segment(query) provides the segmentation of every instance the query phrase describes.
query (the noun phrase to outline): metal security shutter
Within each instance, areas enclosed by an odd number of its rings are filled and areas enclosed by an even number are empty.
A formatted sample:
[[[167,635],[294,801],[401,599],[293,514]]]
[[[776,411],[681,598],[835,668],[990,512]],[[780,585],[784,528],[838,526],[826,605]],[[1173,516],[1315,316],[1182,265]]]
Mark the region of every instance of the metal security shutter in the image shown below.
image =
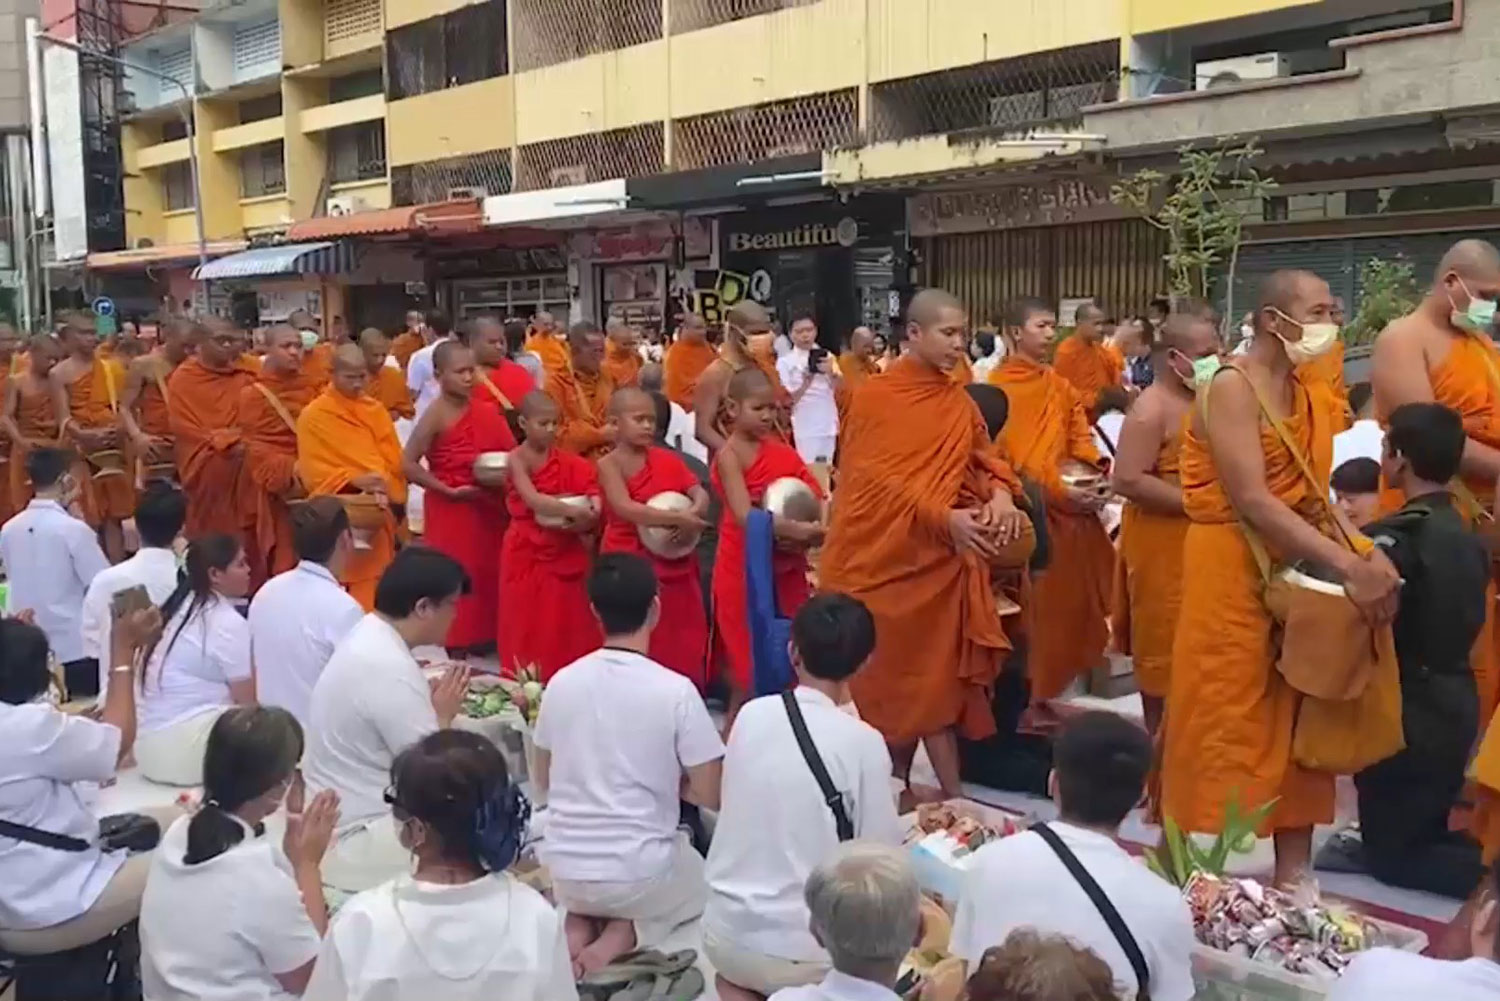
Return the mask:
[[[278,18],[273,14],[268,20],[239,25],[234,28],[232,45],[234,77],[236,83],[244,82],[278,74],[281,69],[281,43]]]
[[[1328,282],[1334,295],[1344,298],[1347,313],[1353,314],[1356,270],[1351,242],[1346,240],[1333,240],[1253,245],[1242,248],[1237,266],[1232,301],[1222,291],[1216,298],[1217,304],[1232,326],[1237,328],[1240,316],[1254,307],[1261,284],[1277,270],[1304,270],[1313,272]]]

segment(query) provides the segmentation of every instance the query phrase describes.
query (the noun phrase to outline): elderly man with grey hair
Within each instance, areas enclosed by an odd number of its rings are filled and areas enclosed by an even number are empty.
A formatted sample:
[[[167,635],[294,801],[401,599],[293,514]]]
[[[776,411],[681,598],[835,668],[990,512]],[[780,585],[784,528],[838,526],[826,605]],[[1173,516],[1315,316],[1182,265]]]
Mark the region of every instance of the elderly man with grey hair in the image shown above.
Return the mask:
[[[805,887],[812,934],[827,951],[834,969],[818,986],[787,988],[772,995],[771,1001],[901,1001],[893,989],[904,958],[916,942],[920,928],[920,893],[916,878],[904,854],[880,843],[855,841],[843,844],[833,858],[812,872]]]

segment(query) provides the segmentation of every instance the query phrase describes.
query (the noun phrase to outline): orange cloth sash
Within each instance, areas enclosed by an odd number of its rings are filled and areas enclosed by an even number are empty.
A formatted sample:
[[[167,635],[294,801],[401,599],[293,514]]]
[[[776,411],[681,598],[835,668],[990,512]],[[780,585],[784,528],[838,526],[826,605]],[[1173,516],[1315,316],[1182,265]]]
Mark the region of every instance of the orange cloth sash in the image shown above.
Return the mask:
[[[403,374],[407,370],[411,357],[426,344],[421,335],[408,331],[404,331],[391,341],[391,354],[396,360]]]
[[[637,382],[640,371],[644,363],[639,352],[633,348],[619,345],[612,340],[607,340],[605,357],[602,362],[602,372],[614,387],[634,386]]]
[[[189,537],[212,533],[238,534],[249,523],[248,492],[238,412],[239,391],[256,379],[251,372],[237,365],[224,372],[210,369],[194,356],[177,367],[168,382],[169,430],[174,439],[178,477],[187,498],[188,512],[185,533]]]
[[[82,429],[117,428],[118,403],[124,380],[124,366],[117,356],[102,356],[97,352],[89,368],[80,374],[68,388],[70,419]],[[132,516],[135,502],[133,477],[126,471],[97,478],[74,438],[73,445],[79,448],[79,456],[73,467],[74,477],[81,489],[81,509],[86,522],[95,529],[106,520],[121,521]],[[120,462],[124,463],[123,446],[116,444],[112,449],[121,451]]]
[[[562,423],[557,436],[557,447],[595,460],[610,449],[611,444],[605,430],[608,419],[608,407],[613,385],[607,375],[578,372],[570,366],[554,378],[549,373],[546,389],[556,402],[562,412]]]
[[[297,565],[286,494],[297,484],[297,445],[295,420],[318,391],[302,372],[282,378],[262,371],[258,383],[240,388],[239,420],[245,443],[246,470],[254,493],[250,558],[253,580],[257,583]],[[267,391],[274,395],[291,419],[291,425],[265,395]]]
[[[405,418],[410,419],[415,416],[415,409],[405,377],[401,371],[383,364],[376,372],[371,375],[365,392],[384,406],[393,419]]]
[[[692,341],[679,339],[668,348],[663,361],[663,390],[668,399],[682,407],[685,411],[692,412],[695,392],[699,376],[718,357],[715,348],[705,341]]]
[[[532,333],[524,343],[523,350],[536,354],[542,360],[544,375],[543,383],[549,385],[564,373],[572,370],[571,355],[565,339],[546,334]]]
[[[32,447],[58,444],[60,426],[50,385],[45,377],[38,382],[28,371],[16,376],[17,402],[15,421],[22,439],[20,443],[12,448],[10,463],[10,488],[12,509],[17,512],[26,507],[35,494],[25,471],[26,459]]]
[[[1074,335],[1066,338],[1057,346],[1053,363],[1055,371],[1073,385],[1080,395],[1086,412],[1092,412],[1102,390],[1123,385],[1123,357],[1118,351],[1100,343],[1087,343],[1080,336]]]

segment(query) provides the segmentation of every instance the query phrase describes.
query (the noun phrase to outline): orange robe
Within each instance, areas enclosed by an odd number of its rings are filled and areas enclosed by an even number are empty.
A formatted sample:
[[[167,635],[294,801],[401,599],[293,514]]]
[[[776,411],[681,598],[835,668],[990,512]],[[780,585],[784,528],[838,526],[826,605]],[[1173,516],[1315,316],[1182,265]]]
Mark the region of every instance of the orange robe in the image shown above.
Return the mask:
[[[633,386],[637,384],[640,371],[644,364],[640,354],[633,348],[620,346],[613,341],[607,341],[605,357],[602,362],[601,371],[615,387]]]
[[[534,665],[544,681],[574,660],[598,648],[603,636],[588,600],[585,580],[591,561],[589,539],[577,533],[541,526],[531,508],[512,490],[506,501],[511,520],[505,533],[501,555],[501,617],[505,622],[498,641],[500,670],[507,675]],[[530,475],[537,492],[550,496],[600,496],[594,464],[574,454],[554,447]]]
[[[565,339],[546,334],[533,333],[524,341],[523,350],[536,354],[542,360],[544,388],[549,388],[550,384],[572,368],[570,352]]]
[[[178,366],[168,381],[169,428],[174,440],[178,477],[189,504],[185,532],[188,538],[214,533],[238,535],[250,524],[252,514],[244,458],[243,440],[238,421],[239,390],[255,381],[255,374],[239,364],[223,372],[205,367],[197,357],[191,357]]]
[[[696,551],[678,559],[669,559],[652,554],[641,541],[639,526],[615,514],[606,499],[600,552],[624,552],[638,555],[652,562],[659,585],[660,621],[650,638],[649,657],[689,679],[702,691],[707,683],[708,626]],[[676,452],[662,447],[649,447],[642,468],[626,480],[626,490],[633,501],[643,504],[659,493],[672,491],[687,495],[700,483]]]
[[[699,377],[718,355],[716,349],[705,341],[676,340],[666,351],[663,362],[663,390],[668,399],[676,403],[689,413],[693,411],[694,395]]]
[[[0,489],[0,524],[4,523],[16,511],[12,506],[12,495],[9,486],[11,463],[12,444],[8,438],[0,436],[0,466],[3,466],[3,477],[4,489]],[[0,399],[3,399],[3,393],[7,389],[17,363],[15,359],[0,363]]]
[[[302,373],[315,387],[322,388],[331,378],[333,355],[333,345],[323,342],[304,354],[302,366]]]
[[[1013,647],[1000,624],[988,563],[971,552],[955,552],[948,529],[950,510],[987,501],[998,483],[1019,494],[1019,479],[993,455],[985,426],[968,393],[948,374],[908,356],[864,386],[851,407],[841,456],[840,479],[831,528],[819,562],[820,589],[847,593],[863,601],[875,618],[877,642],[872,658],[853,679],[853,693],[862,718],[878,729],[889,743],[902,744],[955,727],[968,739],[982,739],[996,733],[990,698],[1004,653]]]
[[[1185,516],[1162,514],[1129,502],[1124,505],[1114,579],[1111,626],[1114,647],[1119,653],[1131,656],[1138,686],[1144,694],[1164,699],[1167,694],[1176,624],[1181,600],[1182,550],[1189,522]],[[1178,482],[1180,452],[1185,420],[1161,446],[1151,475],[1174,483]]]
[[[1057,346],[1053,364],[1056,373],[1068,381],[1079,393],[1086,413],[1092,413],[1100,393],[1105,388],[1123,386],[1123,356],[1101,343],[1087,344],[1081,337],[1074,335],[1066,338]]]
[[[1049,569],[1038,578],[1033,588],[1032,641],[1028,656],[1033,698],[1056,699],[1078,676],[1103,664],[1108,635],[1107,617],[1113,577],[1114,548],[1096,514],[1065,509],[1065,492],[1060,478],[1061,464],[1070,459],[1096,466],[1102,464],[1080,393],[1054,369],[1011,355],[993,370],[988,381],[1007,392],[1010,415],[998,439],[1020,473],[1042,487],[1047,498],[1046,519],[1052,554]]]
[[[40,446],[56,446],[59,442],[60,421],[57,416],[50,385],[44,380],[39,388],[29,375],[23,374],[17,377],[18,398],[15,419],[22,441],[13,447],[10,462],[10,489],[12,510],[18,512],[26,507],[35,495],[25,468],[27,458],[32,448]]]
[[[383,364],[379,370],[371,374],[366,392],[386,408],[393,420],[403,418],[410,419],[415,416],[415,409],[406,380],[401,370]]]
[[[396,360],[402,373],[405,373],[411,358],[418,350],[425,346],[425,342],[421,335],[409,331],[405,331],[391,341],[391,354]]]
[[[124,366],[116,354],[104,355],[102,351],[95,356],[89,369],[82,373],[67,390],[70,420],[85,429],[116,428],[119,396],[125,381]],[[97,470],[80,454],[73,468],[74,479],[80,486],[81,509],[86,522],[95,529],[104,521],[122,521],[133,516],[135,498],[133,478],[124,463],[122,447],[117,444],[110,450],[121,451],[122,470],[95,477]],[[70,443],[78,447],[76,440]]]
[[[1231,795],[1245,811],[1279,799],[1263,833],[1332,822],[1334,811],[1334,775],[1302,768],[1292,758],[1294,723],[1301,698],[1275,668],[1274,622],[1263,604],[1262,581],[1242,528],[1217,474],[1207,443],[1188,428],[1180,454],[1181,480],[1189,526],[1184,540],[1182,594],[1167,704],[1162,770],[1162,812],[1186,831],[1219,832]],[[1294,401],[1284,426],[1326,490],[1332,459],[1332,437],[1340,405],[1319,382],[1304,383],[1299,376],[1294,383]],[[1323,507],[1274,429],[1262,422],[1260,436],[1267,485],[1274,495],[1310,522],[1322,526]]]
[[[166,384],[175,368],[164,358],[154,353],[147,358],[152,374],[143,382],[136,399],[134,416],[138,428],[149,437],[171,439]],[[126,449],[130,458],[129,467],[136,482],[143,483],[148,479],[148,472],[155,462],[152,456],[141,454],[133,442],[126,442]],[[172,466],[172,455],[166,452],[160,465]],[[175,467],[167,476],[175,477]]]
[[[961,386],[967,385],[973,382],[972,368],[968,354],[959,354],[957,361],[949,373],[953,381]]]
[[[570,366],[555,375],[548,373],[545,388],[560,408],[562,419],[556,441],[558,447],[594,461],[613,447],[605,429],[608,418],[608,407],[613,385],[607,375],[578,372]]]
[[[325,389],[306,406],[298,420],[297,443],[297,471],[310,497],[359,492],[349,481],[372,471],[382,477],[390,502],[404,505],[407,487],[401,471],[403,450],[387,410],[378,402],[364,395],[352,399],[330,388]],[[355,550],[341,574],[341,582],[367,612],[373,609],[376,584],[395,553],[397,521],[393,513],[387,510],[383,524],[368,541],[368,548]]]
[[[841,429],[846,425],[849,411],[855,390],[870,377],[881,373],[875,362],[866,356],[844,351],[837,360],[841,381],[835,400]]]
[[[1336,426],[1336,433],[1351,427],[1354,416],[1349,408],[1349,400],[1343,372],[1345,353],[1343,342],[1339,340],[1334,342],[1333,348],[1323,355],[1298,367],[1298,371],[1309,381],[1319,381],[1329,389],[1342,405],[1346,414],[1345,420],[1341,426]]]
[[[248,549],[254,586],[297,565],[287,494],[298,484],[296,419],[318,391],[303,372],[282,377],[262,372],[256,383],[240,388],[238,416],[245,446],[246,470],[253,494]],[[268,391],[275,396],[287,413],[285,418],[264,394]]]

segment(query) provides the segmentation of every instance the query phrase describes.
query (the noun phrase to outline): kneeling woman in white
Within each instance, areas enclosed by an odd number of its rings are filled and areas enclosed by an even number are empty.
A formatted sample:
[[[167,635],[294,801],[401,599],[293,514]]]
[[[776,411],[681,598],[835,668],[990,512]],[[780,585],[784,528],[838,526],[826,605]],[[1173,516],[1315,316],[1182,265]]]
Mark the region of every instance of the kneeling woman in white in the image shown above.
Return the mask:
[[[210,535],[190,542],[185,561],[186,578],[162,606],[163,633],[147,658],[142,684],[135,755],[144,778],[168,785],[195,786],[203,783],[203,766],[207,737],[216,719],[229,707],[254,703],[249,624],[231,602],[248,594],[251,573],[239,540],[227,535]]]
[[[415,872],[355,896],[342,907],[333,923],[304,998],[311,1001],[576,1001],[577,996],[561,918],[543,897],[503,871],[518,857],[530,808],[508,777],[504,760],[491,741],[462,730],[440,730],[403,751],[393,763],[390,800],[403,844],[415,856]]]
[[[337,794],[321,792],[303,812],[300,777],[295,770],[303,748],[302,728],[291,714],[281,708],[241,707],[220,714],[210,730],[204,764],[204,804],[194,816],[178,820],[167,832],[155,856],[141,907],[142,977],[147,1001],[270,1001],[296,997],[307,984],[329,918],[318,871],[337,819]],[[262,821],[280,807],[285,798],[290,813],[281,846],[265,836]]]

